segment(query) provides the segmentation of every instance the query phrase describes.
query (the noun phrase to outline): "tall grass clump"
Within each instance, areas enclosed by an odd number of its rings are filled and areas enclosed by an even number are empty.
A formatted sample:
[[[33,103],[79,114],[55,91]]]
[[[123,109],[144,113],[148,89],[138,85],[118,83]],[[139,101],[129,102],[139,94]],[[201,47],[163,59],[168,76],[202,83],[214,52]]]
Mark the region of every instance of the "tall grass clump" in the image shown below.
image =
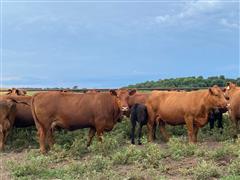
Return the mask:
[[[171,157],[171,158],[175,160],[179,160],[183,158],[183,157],[192,156],[194,155],[197,149],[197,145],[186,142],[182,139],[174,137],[173,138],[172,137],[168,143],[168,153]]]
[[[189,173],[193,175],[195,179],[199,180],[203,180],[213,178],[219,178],[221,175],[221,170],[217,165],[215,162],[211,161],[200,160],[202,161],[198,162],[197,166],[189,170]]]

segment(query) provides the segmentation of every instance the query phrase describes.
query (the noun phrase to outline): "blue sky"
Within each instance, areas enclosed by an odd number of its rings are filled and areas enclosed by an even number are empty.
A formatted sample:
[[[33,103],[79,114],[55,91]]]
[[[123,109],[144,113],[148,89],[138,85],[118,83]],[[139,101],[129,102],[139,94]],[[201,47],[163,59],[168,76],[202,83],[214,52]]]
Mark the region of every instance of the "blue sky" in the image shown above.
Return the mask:
[[[206,76],[224,75],[232,78],[239,77],[239,2],[226,2],[215,0],[208,1],[204,0],[195,1],[147,2],[64,2],[7,2],[3,2],[3,76],[2,82],[4,87],[70,87],[74,86],[92,88],[120,87],[148,80],[156,80],[165,78],[191,76]]]

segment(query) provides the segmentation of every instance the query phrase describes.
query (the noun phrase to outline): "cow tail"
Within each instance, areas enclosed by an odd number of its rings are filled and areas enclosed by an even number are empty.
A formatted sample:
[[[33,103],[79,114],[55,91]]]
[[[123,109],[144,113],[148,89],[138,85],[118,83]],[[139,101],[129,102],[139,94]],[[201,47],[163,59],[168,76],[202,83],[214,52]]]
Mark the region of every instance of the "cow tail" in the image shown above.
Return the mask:
[[[33,95],[31,102],[31,107],[32,115],[34,119],[37,130],[39,130],[40,125],[42,127],[44,127],[39,120],[36,114],[36,111],[34,103],[35,99],[38,94],[34,94],[36,95]]]

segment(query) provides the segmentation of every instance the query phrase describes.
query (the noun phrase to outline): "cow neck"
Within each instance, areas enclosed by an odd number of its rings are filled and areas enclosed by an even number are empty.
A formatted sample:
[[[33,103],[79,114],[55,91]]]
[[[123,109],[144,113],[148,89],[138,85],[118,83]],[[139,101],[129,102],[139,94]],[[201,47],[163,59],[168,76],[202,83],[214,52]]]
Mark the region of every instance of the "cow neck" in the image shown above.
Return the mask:
[[[113,97],[115,100],[117,106],[115,107],[117,107],[117,111],[114,111],[114,118],[115,124],[120,117],[121,119],[122,114],[121,110],[121,106],[120,101],[118,97]]]
[[[203,103],[207,113],[214,107],[211,105],[209,105],[209,100],[208,102],[209,96],[210,96],[208,92],[204,92],[206,93],[203,98]]]
[[[128,100],[128,104],[131,108],[135,103],[134,98],[135,98],[137,97],[134,95],[132,96],[130,96]],[[134,97],[134,96],[135,96],[136,97]]]
[[[114,97],[115,100],[119,111],[120,111],[121,107],[121,103],[119,98],[118,97]]]
[[[229,97],[231,98],[236,94],[239,92],[240,94],[240,88],[239,87],[235,87],[235,88],[229,90]]]

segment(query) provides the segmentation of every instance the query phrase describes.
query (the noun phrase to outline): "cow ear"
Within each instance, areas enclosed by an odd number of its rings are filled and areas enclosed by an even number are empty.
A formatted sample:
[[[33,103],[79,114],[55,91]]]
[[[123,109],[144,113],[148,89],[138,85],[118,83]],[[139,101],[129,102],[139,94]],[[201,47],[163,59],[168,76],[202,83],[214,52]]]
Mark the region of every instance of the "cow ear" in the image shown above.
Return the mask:
[[[212,96],[214,93],[212,88],[209,88],[209,92]]]
[[[116,90],[110,90],[110,94],[114,96],[117,96],[117,94]]]
[[[132,89],[134,90],[130,90],[129,93],[130,96],[134,95],[136,93],[136,89]]]
[[[12,89],[8,89],[7,93],[6,94],[8,95],[12,93]]]
[[[221,90],[225,93],[227,89],[228,88],[224,88]]]
[[[231,89],[237,86],[235,85],[237,84],[231,83],[233,82],[228,82],[227,85],[227,89]]]

